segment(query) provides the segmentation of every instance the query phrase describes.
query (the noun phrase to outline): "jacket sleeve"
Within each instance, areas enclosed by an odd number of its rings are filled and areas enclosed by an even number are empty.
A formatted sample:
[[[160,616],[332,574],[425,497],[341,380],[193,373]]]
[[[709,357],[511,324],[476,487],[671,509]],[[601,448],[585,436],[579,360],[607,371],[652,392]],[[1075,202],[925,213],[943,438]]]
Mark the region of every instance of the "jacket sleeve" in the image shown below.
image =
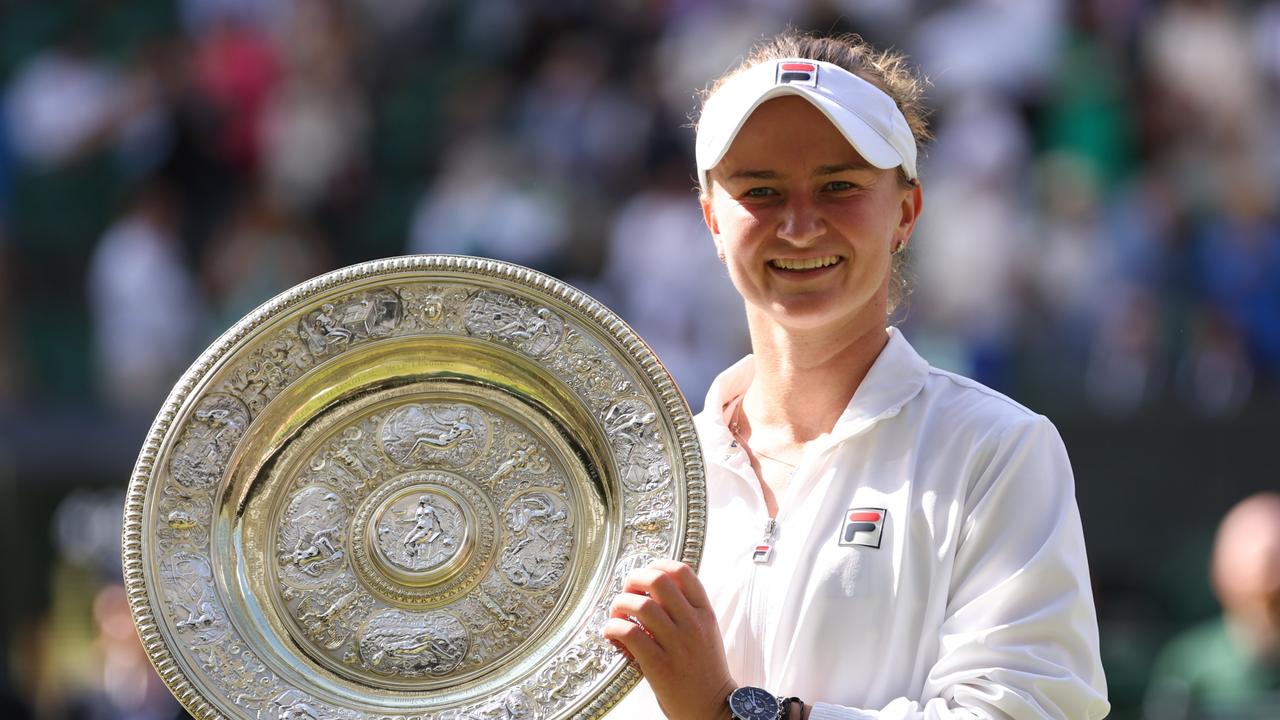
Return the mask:
[[[954,561],[945,616],[940,629],[938,656],[929,673],[920,698],[898,698],[879,709],[860,709],[815,702],[810,720],[973,720],[989,718],[1091,720],[1104,717],[1109,710],[1099,652],[1098,634],[1082,531],[1070,465],[1057,430],[1043,416],[1030,416],[995,441],[996,449],[977,471],[965,501],[965,515]]]

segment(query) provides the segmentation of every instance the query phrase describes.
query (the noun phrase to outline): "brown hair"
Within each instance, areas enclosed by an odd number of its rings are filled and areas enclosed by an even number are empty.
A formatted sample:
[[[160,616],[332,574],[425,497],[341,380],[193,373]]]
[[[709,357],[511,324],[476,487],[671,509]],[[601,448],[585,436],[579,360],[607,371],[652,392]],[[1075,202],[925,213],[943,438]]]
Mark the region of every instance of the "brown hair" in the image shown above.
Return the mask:
[[[738,73],[763,62],[788,58],[800,58],[831,63],[859,76],[887,94],[895,103],[907,121],[918,149],[932,138],[927,122],[928,110],[922,101],[927,82],[910,64],[905,55],[889,50],[878,49],[856,34],[825,36],[788,30],[756,46],[737,67],[715,80],[701,95],[701,107],[727,81]],[[900,252],[892,257],[888,307],[892,314],[909,292],[905,254]],[[899,166],[898,178],[906,184],[915,184]]]

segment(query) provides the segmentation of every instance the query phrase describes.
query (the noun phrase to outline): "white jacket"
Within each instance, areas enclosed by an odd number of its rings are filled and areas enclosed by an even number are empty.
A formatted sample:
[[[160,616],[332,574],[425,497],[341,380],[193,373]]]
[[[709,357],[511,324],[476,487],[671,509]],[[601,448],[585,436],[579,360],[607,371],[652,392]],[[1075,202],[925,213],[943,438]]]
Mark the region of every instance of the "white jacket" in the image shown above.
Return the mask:
[[[811,720],[862,719],[1054,718],[1084,720],[1104,717],[1108,711],[1084,542],[1069,462],[1057,431],[1046,418],[973,381],[930,367],[892,327],[889,341],[829,435],[816,440],[779,503],[773,556],[769,565],[752,562],[768,517],[756,475],[724,423],[722,407],[747,389],[754,369],[750,356],[719,375],[696,422],[707,466],[709,513],[708,541],[699,574],[713,599],[733,679],[814,704]],[[663,717],[644,682],[610,714],[610,720],[650,720]]]

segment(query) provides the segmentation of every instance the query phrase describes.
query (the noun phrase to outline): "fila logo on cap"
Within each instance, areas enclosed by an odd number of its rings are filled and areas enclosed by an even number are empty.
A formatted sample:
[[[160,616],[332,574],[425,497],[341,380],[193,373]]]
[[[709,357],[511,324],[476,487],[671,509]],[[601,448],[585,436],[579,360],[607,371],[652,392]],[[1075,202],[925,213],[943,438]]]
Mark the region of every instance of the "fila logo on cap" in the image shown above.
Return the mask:
[[[875,548],[880,547],[884,522],[887,516],[887,510],[880,508],[851,508],[846,515],[839,538],[839,544],[846,546],[865,546]]]
[[[812,63],[796,62],[779,62],[777,69],[776,84],[798,84],[816,87],[817,83],[818,66]]]

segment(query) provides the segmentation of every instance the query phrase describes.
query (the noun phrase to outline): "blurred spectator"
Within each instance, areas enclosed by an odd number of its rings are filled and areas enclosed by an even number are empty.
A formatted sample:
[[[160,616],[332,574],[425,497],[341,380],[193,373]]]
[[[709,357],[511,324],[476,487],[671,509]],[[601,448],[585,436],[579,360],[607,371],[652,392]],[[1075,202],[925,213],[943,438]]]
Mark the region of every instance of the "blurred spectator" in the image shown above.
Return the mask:
[[[1263,493],[1244,500],[1228,513],[1219,527],[1214,546],[1211,575],[1214,588],[1223,609],[1223,616],[1177,636],[1164,650],[1155,664],[1147,706],[1147,716],[1153,720],[1177,720],[1188,718],[1258,720],[1280,716],[1280,493]]]
[[[565,263],[562,253],[568,238],[569,220],[561,200],[551,184],[536,182],[523,153],[493,137],[479,137],[453,150],[435,182],[421,197],[413,218],[409,246],[411,252],[479,255],[514,262],[553,273]]]
[[[361,94],[355,85],[356,23],[340,1],[325,0],[297,4],[287,36],[283,75],[280,86],[266,102],[263,121],[265,173],[272,188],[296,214],[315,212],[337,182],[359,158],[368,118]]]
[[[234,15],[222,17],[195,49],[195,66],[196,80],[202,93],[219,114],[217,140],[221,152],[233,167],[247,175],[255,171],[260,160],[263,115],[279,79],[278,52],[261,30]]]
[[[176,233],[179,220],[171,188],[157,180],[143,186],[126,212],[107,231],[94,251],[90,265],[88,295],[94,321],[94,335],[100,396],[113,409],[127,411],[156,411],[169,388],[195,356],[198,342],[204,339],[202,303]]]
[[[246,190],[224,229],[213,238],[202,269],[209,296],[215,331],[221,332],[275,295],[332,267],[331,255],[315,234],[264,184],[260,183]]]
[[[1031,219],[1023,207],[1030,142],[1024,121],[1008,103],[996,94],[976,93],[954,107],[950,115],[938,125],[937,136],[925,174],[927,212],[923,214],[909,248],[918,279],[906,318],[916,326],[922,342],[945,367],[963,372],[997,388],[1008,388],[1007,360],[1024,307],[1017,299],[1035,244],[1044,240],[1031,237]]]
[[[638,170],[637,153],[648,145],[646,140],[653,121],[653,108],[640,105],[622,88],[610,82],[609,55],[599,39],[574,35],[555,42],[524,93],[518,116],[518,137],[522,146],[528,149],[537,175],[577,184],[584,178],[609,181],[624,173]]]
[[[91,52],[81,32],[31,58],[18,72],[9,90],[6,107],[8,128],[14,151],[20,159],[38,168],[52,168],[69,161],[103,140],[115,117],[116,77],[111,68]]]

